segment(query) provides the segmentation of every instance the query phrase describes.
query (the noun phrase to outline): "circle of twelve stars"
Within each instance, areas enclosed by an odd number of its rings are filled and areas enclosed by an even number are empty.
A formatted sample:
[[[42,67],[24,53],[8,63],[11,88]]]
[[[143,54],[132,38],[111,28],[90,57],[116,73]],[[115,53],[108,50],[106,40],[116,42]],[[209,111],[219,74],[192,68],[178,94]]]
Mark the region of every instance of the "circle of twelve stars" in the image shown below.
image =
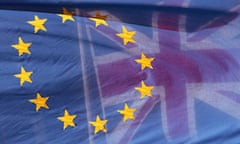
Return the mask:
[[[31,54],[30,48],[32,44],[31,42],[24,42],[23,38],[19,36],[17,44],[11,46],[18,51],[18,55],[21,56],[25,54]],[[133,37],[136,33],[136,31],[130,31],[124,26],[122,26],[122,33],[118,33],[115,35],[122,39],[125,47],[129,43],[136,43]],[[34,20],[26,21],[29,25],[33,26],[35,34],[41,31],[48,31],[44,25],[47,21],[46,17],[42,19],[35,15]],[[50,97],[44,97],[38,92],[35,99],[30,99],[29,102],[35,104],[35,109],[37,113],[41,108],[49,109],[47,102]],[[63,123],[63,129],[65,130],[68,126],[75,127],[74,119],[78,116],[75,114],[70,114],[65,108],[64,115],[56,118]],[[23,86],[25,82],[32,83],[31,76],[33,73],[32,71],[28,71],[21,65],[20,73],[13,75],[20,80],[20,85]],[[116,111],[123,116],[123,122],[126,122],[128,120],[135,120],[134,112],[136,111],[136,108],[130,108],[126,102],[124,105],[124,109]],[[107,124],[108,120],[101,119],[98,114],[95,121],[90,121],[89,124],[95,127],[94,134],[96,134],[100,131],[107,132],[105,125]],[[140,99],[143,99],[145,96],[152,97],[152,89],[155,87],[146,85],[144,81],[141,81],[141,86],[135,88],[140,94]],[[141,65],[142,72],[145,68],[153,69],[151,62],[155,59],[152,57],[147,57],[143,52],[140,59],[135,59],[135,62]],[[88,19],[94,22],[96,29],[100,25],[108,26],[106,19],[109,16],[105,15],[101,15],[97,10],[95,18],[93,17]],[[66,21],[76,21],[73,17],[73,12],[69,11],[65,8],[63,8],[63,13],[56,15],[62,18],[63,25]]]

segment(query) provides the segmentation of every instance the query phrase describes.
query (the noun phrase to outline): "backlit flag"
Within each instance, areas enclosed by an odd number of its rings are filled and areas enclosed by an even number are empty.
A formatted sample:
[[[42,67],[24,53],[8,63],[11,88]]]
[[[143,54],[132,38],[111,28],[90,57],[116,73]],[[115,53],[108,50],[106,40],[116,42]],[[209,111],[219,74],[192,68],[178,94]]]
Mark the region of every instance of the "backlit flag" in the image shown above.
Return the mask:
[[[235,144],[240,143],[240,30],[240,4],[238,0],[219,1],[163,0],[159,1],[155,0],[121,1],[117,2],[110,0],[96,1],[78,0],[38,1],[28,0],[20,2],[14,2],[2,0],[0,4],[0,122],[0,143],[7,144],[136,144],[148,143],[153,144],[187,144],[218,143]]]

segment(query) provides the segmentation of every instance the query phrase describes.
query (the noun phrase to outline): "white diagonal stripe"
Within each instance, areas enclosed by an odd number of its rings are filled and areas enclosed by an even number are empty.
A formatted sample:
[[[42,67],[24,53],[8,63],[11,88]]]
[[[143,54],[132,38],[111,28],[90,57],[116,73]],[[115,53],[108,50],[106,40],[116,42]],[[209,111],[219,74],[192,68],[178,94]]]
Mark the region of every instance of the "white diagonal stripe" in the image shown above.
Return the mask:
[[[233,117],[240,120],[240,111],[236,108],[240,107],[240,103],[237,102],[217,92],[220,91],[228,91],[240,94],[240,88],[239,90],[240,84],[240,83],[236,83],[238,82],[234,83],[220,83],[196,84],[188,84],[187,87],[187,94],[188,96],[192,96],[214,107],[219,110],[220,110]]]

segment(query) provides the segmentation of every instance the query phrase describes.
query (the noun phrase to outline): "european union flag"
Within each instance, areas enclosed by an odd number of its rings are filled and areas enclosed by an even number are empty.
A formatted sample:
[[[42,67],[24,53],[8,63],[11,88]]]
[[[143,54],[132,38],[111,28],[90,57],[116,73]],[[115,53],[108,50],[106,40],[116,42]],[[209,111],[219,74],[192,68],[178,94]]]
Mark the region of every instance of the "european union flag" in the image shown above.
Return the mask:
[[[127,1],[118,2],[110,0],[106,0],[99,2],[93,1],[59,0],[54,2],[25,0],[20,3],[2,0],[0,4],[0,120],[0,143],[7,144],[124,144],[139,144],[146,143],[157,144],[161,143],[168,144],[192,144],[205,143],[213,144],[217,143],[236,144],[240,143],[239,135],[240,131],[240,78],[240,39],[239,18],[240,4],[237,0],[233,0],[219,4],[218,2],[173,0]]]

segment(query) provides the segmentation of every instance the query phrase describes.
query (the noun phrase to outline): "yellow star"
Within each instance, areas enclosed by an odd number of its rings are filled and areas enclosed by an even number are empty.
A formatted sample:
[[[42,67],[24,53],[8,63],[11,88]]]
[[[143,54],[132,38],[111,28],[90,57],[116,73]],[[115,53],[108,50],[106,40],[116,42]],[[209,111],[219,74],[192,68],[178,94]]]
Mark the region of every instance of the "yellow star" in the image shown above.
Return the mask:
[[[125,46],[128,42],[135,43],[137,42],[133,39],[133,37],[136,33],[136,31],[128,31],[126,27],[124,26],[122,26],[122,33],[115,34],[117,35],[117,36],[123,39],[123,43]]]
[[[66,129],[68,126],[75,127],[74,119],[76,118],[76,115],[70,115],[66,109],[65,108],[64,115],[64,116],[56,118],[58,119],[58,120],[64,123],[64,125],[63,129]]]
[[[36,105],[36,111],[38,112],[41,107],[48,109],[49,108],[47,104],[46,103],[49,97],[43,97],[39,94],[41,93],[37,93],[37,94],[35,99],[31,99],[28,101]]]
[[[34,28],[34,33],[36,33],[40,30],[47,31],[47,30],[44,25],[47,20],[46,18],[42,19],[38,19],[40,18],[38,16],[34,16],[34,20],[26,22],[29,24],[33,26]]]
[[[146,96],[152,97],[152,93],[151,92],[154,87],[155,86],[149,86],[145,85],[144,81],[141,82],[141,87],[135,87],[135,90],[139,91],[141,94],[141,98],[140,96],[141,99],[145,97]]]
[[[22,86],[23,85],[25,81],[31,83],[32,83],[32,81],[30,77],[32,75],[32,71],[29,72],[25,71],[24,67],[21,67],[21,73],[20,74],[16,74],[14,75],[15,77],[20,79],[20,85]]]
[[[92,18],[88,18],[91,20],[95,22],[95,26],[97,27],[102,24],[103,25],[108,26],[108,22],[107,24],[106,19],[108,16],[106,15],[100,15],[99,11],[96,11],[96,16]]]
[[[29,47],[33,44],[31,43],[25,43],[21,37],[19,37],[18,40],[18,44],[12,45],[12,47],[18,50],[19,56],[22,56],[25,52],[27,54],[31,54],[30,50],[29,52]]]
[[[95,127],[94,134],[99,133],[97,132],[102,131],[106,133],[107,131],[105,127],[103,126],[109,121],[107,120],[101,120],[99,117],[99,115],[96,116],[96,121],[94,122],[95,121],[91,122],[88,123]]]
[[[123,120],[124,122],[129,119],[134,120],[135,119],[134,112],[137,110],[134,108],[129,108],[127,104],[125,102],[124,110],[118,110],[119,113],[123,115]]]
[[[140,65],[141,63],[141,70],[143,70],[147,67],[148,68],[153,69],[152,64],[151,66],[151,62],[155,59],[153,57],[147,58],[143,52],[141,55],[141,59],[135,59],[135,62],[139,63]]]
[[[62,23],[64,23],[68,20],[73,21],[75,21],[73,17],[73,12],[68,11],[66,8],[63,8],[63,14],[56,14],[61,17],[62,17]]]

